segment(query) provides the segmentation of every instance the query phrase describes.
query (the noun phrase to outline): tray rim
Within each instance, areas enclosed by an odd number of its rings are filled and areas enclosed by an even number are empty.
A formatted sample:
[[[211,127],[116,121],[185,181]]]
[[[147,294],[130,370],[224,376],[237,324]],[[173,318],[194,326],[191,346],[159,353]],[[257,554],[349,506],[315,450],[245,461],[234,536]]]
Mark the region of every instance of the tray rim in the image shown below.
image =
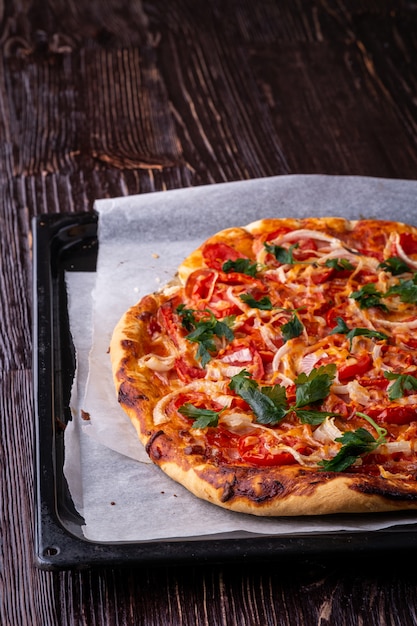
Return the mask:
[[[249,535],[219,537],[215,536],[176,538],[137,542],[94,542],[82,536],[82,519],[75,510],[62,473],[63,447],[63,432],[56,414],[69,407],[63,407],[63,382],[69,367],[62,362],[61,344],[69,339],[62,326],[62,317],[68,312],[60,310],[63,271],[66,262],[80,262],[82,267],[95,267],[98,245],[97,237],[98,215],[95,211],[38,215],[32,219],[33,249],[33,357],[34,411],[34,454],[35,488],[34,497],[35,517],[34,554],[37,567],[48,570],[83,569],[99,565],[168,565],[262,561],[272,561],[299,558],[329,558],[374,553],[408,551],[417,548],[417,524],[398,526],[376,531],[346,531],[285,535]]]

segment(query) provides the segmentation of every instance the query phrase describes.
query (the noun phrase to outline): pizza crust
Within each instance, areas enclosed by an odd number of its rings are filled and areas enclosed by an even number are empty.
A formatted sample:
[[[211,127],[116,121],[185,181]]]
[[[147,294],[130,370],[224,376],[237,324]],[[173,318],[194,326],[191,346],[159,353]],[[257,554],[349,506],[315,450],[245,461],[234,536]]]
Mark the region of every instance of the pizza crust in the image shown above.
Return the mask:
[[[221,476],[221,486],[216,487],[206,480],[207,468],[203,466],[185,471],[175,463],[165,463],[160,466],[167,475],[185,487],[196,496],[223,508],[237,512],[265,517],[285,516],[290,517],[309,515],[322,515],[346,513],[372,513],[404,510],[404,501],[381,495],[362,492],[358,480],[343,476],[332,477],[328,482],[321,481],[314,486],[311,479],[305,484],[300,482],[295,493],[286,493],[285,488],[281,488],[282,483],[271,479],[258,485],[259,500],[254,497],[255,490],[247,487],[248,480],[245,480],[243,490],[237,476],[231,471]],[[409,509],[417,509],[417,503],[410,503]],[[260,482],[257,475],[252,482]],[[394,487],[391,494],[399,494]],[[279,476],[281,481],[285,472],[281,472]],[[291,476],[291,482],[299,480]],[[215,469],[216,479],[219,473]],[[270,497],[265,497],[266,492]]]
[[[215,461],[204,453],[204,435],[200,433],[195,438],[203,444],[188,447],[178,432],[178,427],[170,421],[157,425],[154,421],[154,409],[156,404],[173,390],[181,389],[184,383],[174,377],[164,379],[164,373],[146,367],[142,361],[153,349],[149,321],[166,301],[168,293],[172,295],[184,285],[191,274],[204,265],[203,244],[186,258],[178,269],[178,277],[160,292],[146,296],[124,314],[114,330],[110,347],[113,374],[118,400],[136,428],[137,434],[153,462],[169,476],[199,498],[229,510],[263,516],[288,516],[375,512],[417,508],[417,488],[415,479],[408,481],[400,477],[374,477],[356,473],[334,473],[293,465],[262,468],[239,463],[235,466]],[[239,254],[248,255],[254,236],[277,227],[315,229],[332,236],[344,238],[349,243],[349,235],[359,223],[338,218],[312,218],[308,220],[285,219],[260,220],[242,228],[227,229],[210,238],[209,243],[222,242],[232,246]],[[158,359],[168,358],[170,353],[161,344]],[[411,228],[401,224],[394,226],[398,232],[410,232]]]

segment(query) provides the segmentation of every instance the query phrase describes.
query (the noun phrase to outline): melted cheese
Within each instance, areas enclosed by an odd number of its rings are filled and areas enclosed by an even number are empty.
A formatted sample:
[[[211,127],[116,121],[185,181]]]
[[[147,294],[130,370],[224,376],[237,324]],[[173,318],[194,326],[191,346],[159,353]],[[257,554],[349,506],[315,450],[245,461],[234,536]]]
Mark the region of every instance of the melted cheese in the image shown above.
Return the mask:
[[[253,261],[259,264],[256,279],[246,277],[229,281],[218,269],[203,300],[199,300],[198,294],[188,295],[186,284],[181,296],[186,308],[213,311],[219,320],[224,316],[234,315],[235,349],[223,338],[213,338],[217,349],[205,368],[202,379],[184,385],[158,402],[154,414],[155,424],[161,424],[168,419],[166,410],[176,394],[199,391],[226,407],[225,397],[230,397],[229,379],[243,369],[248,369],[261,385],[281,384],[290,389],[300,373],[308,373],[322,364],[335,363],[339,373],[348,365],[357,366],[364,355],[369,355],[367,370],[342,383],[337,374],[327,403],[335,408],[344,405],[350,421],[356,412],[377,406],[386,407],[390,405],[387,390],[373,385],[373,381],[382,380],[386,371],[398,371],[398,359],[393,361],[396,334],[401,333],[402,341],[417,327],[417,304],[403,303],[398,296],[383,298],[382,303],[389,309],[388,313],[378,306],[367,308],[350,296],[367,284],[373,284],[376,290],[384,294],[402,278],[410,278],[412,274],[396,277],[380,267],[380,249],[370,249],[369,256],[339,238],[307,227],[277,235],[268,243],[293,251],[295,263],[279,263],[256,238],[262,235],[261,221],[254,228]],[[308,433],[302,428],[297,431],[298,443],[302,442],[311,449],[310,454],[303,454],[282,440],[280,427],[275,429],[255,423],[253,414],[235,412],[226,414],[221,419],[231,430],[244,432],[248,427],[268,431],[282,450],[289,451],[300,464],[310,466],[322,459],[334,456],[342,445],[334,440],[343,432],[333,419],[328,419]],[[152,353],[141,359],[141,365],[159,372],[168,372],[175,367],[176,359],[184,355],[199,368],[195,343],[187,342],[185,329],[178,323],[176,348],[167,348],[173,352],[163,357]],[[358,335],[349,341],[345,334],[333,332],[336,317],[342,317],[349,330],[361,328],[387,334],[392,341]],[[393,249],[411,269],[417,269],[417,263],[404,252],[397,234],[390,232],[383,251],[384,259],[393,256]],[[404,443],[398,430],[391,435],[394,440],[380,447],[381,454],[388,454],[394,450],[409,454],[415,448],[410,442]],[[283,328],[289,324],[295,314],[302,325],[302,332],[296,337],[284,338]],[[271,308],[260,309],[243,302],[240,296],[249,293],[256,301],[265,296],[270,299]],[[331,261],[344,260],[353,266],[349,271],[333,270]],[[417,359],[413,350],[404,348],[409,358],[412,376],[417,373]],[[399,400],[398,405],[417,405],[417,396],[409,396]],[[357,426],[358,420],[344,424],[347,430]],[[330,326],[328,316],[332,310],[334,314]],[[174,289],[173,296],[178,297],[178,290]],[[297,254],[302,254],[301,260],[297,260]],[[190,275],[184,272],[184,281]],[[362,384],[361,376],[367,379]],[[367,245],[366,241],[357,244]]]

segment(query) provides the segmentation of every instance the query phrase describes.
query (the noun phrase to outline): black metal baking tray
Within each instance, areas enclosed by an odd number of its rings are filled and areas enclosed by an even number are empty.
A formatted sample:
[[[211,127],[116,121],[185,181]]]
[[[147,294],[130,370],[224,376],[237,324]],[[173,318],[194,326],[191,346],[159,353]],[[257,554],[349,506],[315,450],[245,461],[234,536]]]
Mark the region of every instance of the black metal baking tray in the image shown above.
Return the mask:
[[[167,565],[263,561],[278,561],[299,559],[353,557],[356,561],[362,555],[395,553],[398,559],[400,552],[409,553],[417,548],[417,526],[411,524],[378,531],[299,534],[288,536],[256,536],[245,534],[224,537],[212,536],[137,542],[99,543],[86,540],[82,531],[83,520],[74,507],[63,472],[65,426],[71,418],[69,403],[75,366],[75,358],[69,326],[64,272],[77,271],[95,271],[98,249],[97,231],[98,217],[93,211],[79,214],[43,215],[33,220],[34,303],[33,316],[34,389],[35,477],[35,561],[40,568],[51,570],[74,568],[85,568],[100,565]]]

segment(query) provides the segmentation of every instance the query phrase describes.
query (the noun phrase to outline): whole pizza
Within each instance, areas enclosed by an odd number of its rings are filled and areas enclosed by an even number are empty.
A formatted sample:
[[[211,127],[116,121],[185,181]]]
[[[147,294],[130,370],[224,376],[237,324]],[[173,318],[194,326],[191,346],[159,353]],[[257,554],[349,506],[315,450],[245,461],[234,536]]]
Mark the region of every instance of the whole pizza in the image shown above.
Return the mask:
[[[300,219],[264,219],[243,227],[227,228],[210,237],[183,261],[175,278],[159,292],[145,296],[123,316],[114,331],[110,351],[118,401],[129,416],[152,462],[198,497],[231,510],[263,516],[285,516],[386,511],[417,508],[417,229],[405,224],[379,220],[348,220],[336,217]]]

